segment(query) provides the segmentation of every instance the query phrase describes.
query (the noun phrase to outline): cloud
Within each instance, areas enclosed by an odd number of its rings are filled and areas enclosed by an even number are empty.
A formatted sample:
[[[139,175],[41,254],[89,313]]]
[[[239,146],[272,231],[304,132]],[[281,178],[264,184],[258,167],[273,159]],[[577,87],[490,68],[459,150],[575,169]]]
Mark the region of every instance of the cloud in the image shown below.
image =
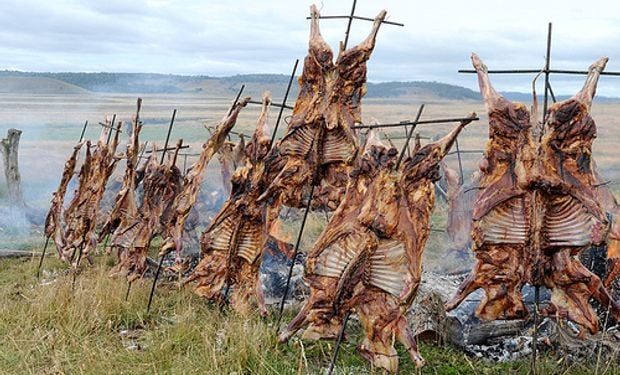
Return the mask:
[[[0,68],[42,71],[113,71],[221,75],[261,72],[272,73],[288,73],[295,58],[303,58],[306,52],[309,24],[307,20],[309,2],[280,0],[261,2],[247,0],[225,1],[108,0],[104,2],[96,1],[60,0],[52,2],[40,0],[7,0],[0,15]],[[441,2],[414,2],[387,0],[381,2],[391,20],[405,23],[405,27],[382,25],[375,52],[369,65],[369,79],[375,81],[398,80],[434,80],[476,88],[475,77],[456,73],[458,69],[469,68],[469,54],[475,50],[492,69],[523,68],[539,69],[544,64],[547,23],[553,21],[552,67],[567,69],[584,69],[601,54],[610,56],[609,70],[620,70],[620,26],[615,15],[620,12],[620,3],[597,0],[587,2],[572,0],[554,4],[528,0],[512,3],[484,0]],[[323,20],[321,26],[324,37],[336,49],[346,27],[346,20]],[[511,76],[496,78],[498,87],[503,90],[529,90],[531,76]],[[319,4],[323,15],[340,15],[350,13],[350,3],[332,1]],[[558,92],[575,90],[580,84],[579,77],[557,77],[552,80]],[[354,21],[350,37],[351,44],[362,41],[370,29],[371,23]],[[376,2],[359,2],[355,14],[373,17],[380,10]],[[620,95],[620,86],[610,78],[601,81],[600,95]]]

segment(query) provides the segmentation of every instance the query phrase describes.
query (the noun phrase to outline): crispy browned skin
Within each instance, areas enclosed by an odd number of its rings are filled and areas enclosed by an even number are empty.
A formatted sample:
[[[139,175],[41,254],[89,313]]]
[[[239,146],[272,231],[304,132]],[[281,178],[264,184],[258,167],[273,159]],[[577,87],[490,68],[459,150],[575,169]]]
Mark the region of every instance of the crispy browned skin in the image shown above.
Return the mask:
[[[226,115],[218,125],[216,129],[209,139],[204,145],[198,160],[191,168],[191,170],[183,177],[183,188],[176,197],[173,204],[173,210],[171,214],[165,239],[161,247],[160,257],[175,249],[179,258],[183,245],[182,241],[185,223],[194,205],[204,177],[204,172],[210,160],[225,141],[227,135],[234,125],[241,109],[246,106],[250,98],[246,97],[236,104],[231,113]]]
[[[366,335],[359,349],[362,355],[378,367],[396,372],[398,365],[398,356],[394,346],[394,339],[398,339],[407,349],[416,366],[422,366],[424,361],[418,352],[415,340],[406,320],[406,312],[416,295],[422,272],[422,255],[430,229],[429,217],[434,204],[434,183],[439,177],[439,164],[465,124],[462,124],[441,140],[420,149],[410,158],[406,158],[398,170],[393,170],[398,156],[395,148],[388,149],[371,136],[362,154],[353,167],[345,196],[307,258],[305,276],[311,287],[310,297],[296,317],[280,335],[280,341],[286,341],[303,326],[309,325],[302,337],[309,339],[335,339],[347,311],[354,310],[359,316]]]
[[[84,143],[80,142],[75,146],[73,151],[68,160],[66,161],[59,186],[56,192],[54,192],[50,208],[46,218],[44,230],[45,236],[52,239],[57,249],[62,249],[65,245],[65,237],[62,212],[63,212],[63,205],[66,192],[68,185],[74,174],[78,155],[81,148]]]
[[[489,114],[490,136],[484,160],[481,164],[483,190],[480,194],[474,208],[472,235],[477,262],[473,271],[460,287],[455,297],[445,305],[448,310],[455,308],[465,297],[478,288],[484,288],[485,297],[477,309],[478,316],[487,320],[521,318],[528,315],[520,291],[525,283],[549,288],[552,292],[550,306],[546,313],[570,320],[596,333],[598,321],[588,301],[592,297],[609,307],[615,319],[620,318],[620,307],[613,301],[598,277],[590,272],[580,263],[577,256],[583,249],[603,241],[606,235],[607,219],[597,199],[594,183],[591,149],[597,131],[589,111],[599,75],[608,59],[602,58],[590,67],[590,73],[582,90],[572,98],[552,105],[547,111],[547,119],[540,138],[533,137],[529,111],[521,104],[510,102],[496,92],[491,86],[485,66],[474,53],[472,60],[479,77],[480,88]]]
[[[267,92],[263,97],[263,107],[250,143],[246,147],[245,163],[243,167],[237,169],[232,178],[232,193],[207,230],[201,236],[202,259],[185,283],[198,280],[195,290],[197,294],[212,300],[221,300],[220,290],[226,284],[234,287],[231,300],[234,310],[244,314],[250,311],[253,296],[257,301],[261,314],[267,314],[258,273],[270,228],[278,213],[279,203],[271,207],[263,202],[258,202],[257,199],[272,179],[266,171],[266,159],[270,146],[270,132],[267,125],[268,113],[271,102],[271,95]]]
[[[66,226],[65,235],[66,242],[63,248],[59,249],[62,259],[74,261],[76,253],[80,248],[84,256],[88,256],[91,251],[95,249],[98,242],[98,237],[95,230],[99,207],[107,182],[115,167],[118,159],[115,155],[121,126],[121,121],[115,127],[115,134],[110,144],[106,144],[108,128],[104,128],[93,152],[90,148],[90,142],[86,142],[88,147],[84,163],[80,171],[80,180],[78,188],[69,206],[64,214]],[[109,124],[110,128],[114,124]]]
[[[273,164],[279,174],[260,199],[281,195],[285,205],[296,207],[304,206],[302,199],[305,186],[311,183],[318,185],[316,195],[319,199],[313,206],[334,209],[338,204],[346,186],[346,167],[354,160],[358,147],[357,140],[351,128],[355,123],[361,123],[361,100],[366,92],[366,64],[374,48],[377,32],[387,12],[381,11],[376,18],[370,34],[362,43],[339,53],[337,60],[333,63],[333,52],[321,35],[319,28],[319,13],[315,5],[311,5],[311,28],[308,54],[305,59],[303,71],[299,80],[300,90],[286,134],[280,142],[278,156],[283,162]],[[339,191],[330,193],[330,189]]]

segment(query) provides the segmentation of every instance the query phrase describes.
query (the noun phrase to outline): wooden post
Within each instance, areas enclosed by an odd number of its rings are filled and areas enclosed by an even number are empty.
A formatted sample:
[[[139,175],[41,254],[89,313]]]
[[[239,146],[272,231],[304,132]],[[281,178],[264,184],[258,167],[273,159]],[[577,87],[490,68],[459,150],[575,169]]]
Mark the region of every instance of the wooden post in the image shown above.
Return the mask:
[[[20,137],[22,132],[16,129],[9,129],[7,133],[7,137],[0,141],[0,153],[2,154],[5,176],[8,188],[8,196],[10,207],[23,208],[24,206],[23,196],[21,188],[21,179],[18,164],[18,149]]]

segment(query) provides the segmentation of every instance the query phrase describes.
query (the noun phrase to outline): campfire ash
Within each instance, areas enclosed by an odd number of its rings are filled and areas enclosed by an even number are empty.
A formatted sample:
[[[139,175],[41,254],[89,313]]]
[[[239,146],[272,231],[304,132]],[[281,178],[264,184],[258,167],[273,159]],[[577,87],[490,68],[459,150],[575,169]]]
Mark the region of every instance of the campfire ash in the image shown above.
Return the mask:
[[[413,330],[419,340],[437,340],[450,343],[458,347],[470,356],[494,362],[506,362],[529,357],[532,351],[533,320],[499,320],[487,322],[482,321],[475,316],[475,309],[483,295],[480,290],[472,294],[456,309],[446,314],[443,305],[455,292],[462,281],[468,274],[447,275],[430,272],[424,272],[416,300],[409,311]],[[601,361],[617,360],[620,350],[620,332],[617,326],[610,326],[611,320],[606,317],[606,311],[602,311],[599,315],[600,322],[607,322],[607,326],[602,327],[596,335],[588,335],[584,338],[578,338],[578,327],[571,323],[560,323],[551,317],[544,317],[538,327],[537,349],[552,351],[563,357],[576,361],[591,360],[600,354]],[[534,289],[527,284],[523,289],[524,302],[529,311],[534,311]],[[550,297],[548,289],[541,288],[541,308],[545,307]]]

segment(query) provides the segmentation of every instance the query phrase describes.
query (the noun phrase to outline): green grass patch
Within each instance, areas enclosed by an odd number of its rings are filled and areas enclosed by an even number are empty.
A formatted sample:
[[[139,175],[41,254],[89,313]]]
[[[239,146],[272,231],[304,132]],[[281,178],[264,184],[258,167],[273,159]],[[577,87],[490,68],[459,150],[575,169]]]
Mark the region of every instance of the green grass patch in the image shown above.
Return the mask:
[[[15,259],[0,259],[0,373],[13,374],[161,374],[314,374],[326,371],[334,348],[334,342],[302,342],[295,338],[288,345],[278,344],[273,326],[274,316],[264,319],[256,315],[242,316],[206,303],[187,289],[179,290],[173,285],[163,285],[158,290],[150,314],[145,311],[151,281],[135,282],[128,301],[124,300],[126,285],[125,281],[109,278],[109,256],[99,257],[95,267],[84,267],[72,291],[71,284],[72,276],[67,266],[54,257],[46,259],[41,279],[37,281],[34,276],[38,262],[29,258]],[[529,361],[495,364],[469,357],[452,346],[422,343],[420,349],[427,362],[420,374],[528,374]],[[349,341],[343,344],[336,370],[338,374],[381,374],[356,353],[355,346],[363,338],[359,325],[353,320],[348,329]],[[539,373],[593,373],[594,363],[570,365],[548,353],[539,360]],[[397,346],[400,354],[400,374],[417,373],[403,347]],[[607,369],[608,373],[619,370],[615,365]],[[289,312],[283,321],[288,321],[294,312]]]

